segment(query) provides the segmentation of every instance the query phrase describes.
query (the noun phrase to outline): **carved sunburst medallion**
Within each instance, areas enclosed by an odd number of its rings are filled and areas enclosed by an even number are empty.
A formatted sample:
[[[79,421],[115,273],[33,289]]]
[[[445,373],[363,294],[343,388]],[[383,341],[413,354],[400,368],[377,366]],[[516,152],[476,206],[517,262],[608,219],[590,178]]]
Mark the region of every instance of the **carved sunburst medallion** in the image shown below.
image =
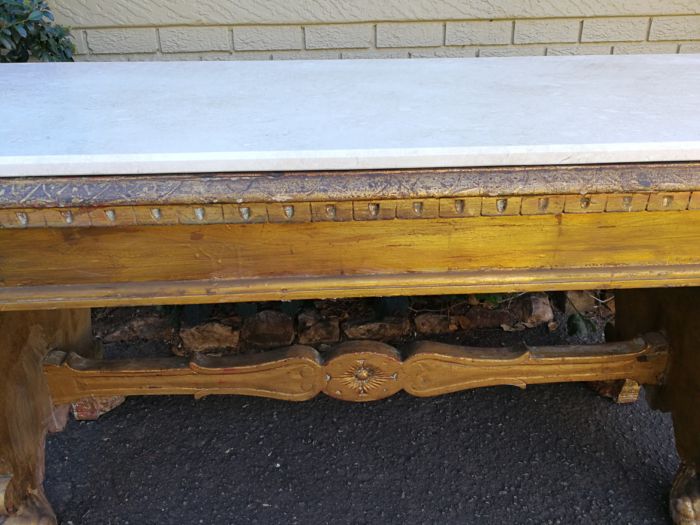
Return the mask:
[[[396,373],[389,375],[368,363],[363,359],[358,361],[338,378],[344,384],[356,391],[358,396],[366,396],[371,392],[382,387],[387,381],[396,380],[397,375]]]
[[[395,393],[401,389],[402,378],[400,373],[401,365],[400,357],[395,349],[381,343],[369,341],[357,341],[341,344],[326,364],[325,368],[327,384],[324,388],[325,393],[335,398],[352,401],[370,401],[385,398]]]

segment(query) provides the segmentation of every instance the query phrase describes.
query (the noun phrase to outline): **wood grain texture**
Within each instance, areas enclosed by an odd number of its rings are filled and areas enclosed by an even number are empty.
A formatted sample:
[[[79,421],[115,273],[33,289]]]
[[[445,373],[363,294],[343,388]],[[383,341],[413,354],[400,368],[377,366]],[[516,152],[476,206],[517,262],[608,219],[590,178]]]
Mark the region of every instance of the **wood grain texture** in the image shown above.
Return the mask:
[[[241,394],[295,401],[307,400],[322,392],[341,400],[361,402],[387,398],[402,389],[415,396],[433,396],[481,386],[512,385],[523,388],[528,384],[569,381],[631,379],[643,384],[658,384],[666,367],[667,345],[661,334],[647,334],[644,338],[618,343],[582,346],[495,348],[473,348],[427,342],[418,343],[404,361],[396,348],[376,341],[352,341],[337,345],[325,360],[312,347],[296,346],[267,353],[227,357],[196,357],[189,361],[179,358],[140,359],[109,361],[86,359],[59,351],[52,352],[44,361],[44,369],[54,402],[63,403],[90,396],[185,394],[201,397],[211,394]]]
[[[700,303],[700,288],[682,289],[634,290],[616,292],[616,304],[617,318],[613,337],[626,338],[630,333],[653,329],[662,329],[666,331],[671,349],[669,366],[665,381],[652,398],[657,408],[670,410],[673,420],[676,445],[681,459],[681,465],[672,489],[670,499],[671,513],[677,525],[695,525],[700,522],[700,411],[697,406],[700,400]]]
[[[196,204],[257,202],[299,202],[462,197],[514,195],[615,193],[700,190],[700,163],[678,163],[604,164],[598,165],[507,167],[487,168],[281,172],[180,174],[165,174],[146,176],[26,177],[0,179],[0,208]]]
[[[42,359],[49,350],[57,348],[82,352],[92,346],[89,310],[63,310],[40,312],[11,312],[0,313],[0,477],[5,479],[0,507],[11,514],[19,510],[18,522],[34,523],[43,517],[48,524],[54,519],[42,493],[44,450],[43,445],[52,407],[48,387],[42,371]]]
[[[315,397],[322,389],[322,373],[319,355],[313,348],[299,345],[285,349],[247,356],[229,356],[219,357],[197,356],[190,361],[181,357],[109,361],[86,359],[75,354],[57,351],[50,354],[45,361],[44,367],[54,403],[68,403],[88,396],[103,397],[121,395],[161,395],[188,394],[198,398],[213,394],[234,394],[267,397],[291,401],[302,401]]]
[[[405,390],[410,394],[423,397],[443,394],[471,388],[501,385],[510,385],[522,388],[529,384],[571,381],[591,381],[621,379],[630,379],[643,384],[658,384],[666,367],[666,345],[662,337],[657,334],[649,334],[646,340],[635,340],[618,344],[609,344],[596,347],[577,346],[567,347],[540,347],[482,348],[457,347],[441,343],[427,342],[416,343],[403,368]]]
[[[41,308],[82,304],[88,306],[117,304],[197,302],[438,293],[457,293],[481,290],[500,291],[606,287],[659,286],[700,284],[700,246],[696,241],[700,223],[700,211],[677,212],[597,213],[484,217],[420,220],[328,222],[288,224],[226,224],[199,226],[38,229],[30,230],[0,230],[0,308]]]
[[[491,270],[429,274],[399,274],[372,276],[280,278],[241,280],[210,279],[198,281],[158,281],[154,282],[89,285],[19,287],[0,290],[0,311],[122,306],[165,304],[173,305],[257,301],[350,298],[362,297],[486,293],[506,293],[526,291],[548,291],[675,286],[700,286],[700,265],[680,266],[630,266],[581,269],[503,271]]]

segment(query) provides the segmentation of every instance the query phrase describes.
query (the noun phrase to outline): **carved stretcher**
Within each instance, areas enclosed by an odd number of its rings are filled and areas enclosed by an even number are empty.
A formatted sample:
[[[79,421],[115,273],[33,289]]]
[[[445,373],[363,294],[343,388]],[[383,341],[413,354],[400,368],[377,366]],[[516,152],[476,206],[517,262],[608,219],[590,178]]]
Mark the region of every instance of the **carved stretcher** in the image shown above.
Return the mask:
[[[672,412],[682,464],[671,494],[671,510],[677,524],[700,524],[700,349],[700,172],[700,56],[266,63],[63,64],[3,66],[0,90],[11,103],[0,105],[0,512],[12,523],[55,519],[41,489],[44,435],[66,403],[91,396],[177,394],[240,394],[303,401],[321,393],[349,401],[373,401],[403,390],[421,397],[489,385],[515,385],[563,381],[630,380],[653,387],[655,405]],[[344,342],[323,359],[313,347],[297,346],[251,356],[100,361],[90,330],[90,307],[316,298],[584,289],[615,288],[618,320],[605,345],[474,349],[425,341],[400,349],[369,341]]]

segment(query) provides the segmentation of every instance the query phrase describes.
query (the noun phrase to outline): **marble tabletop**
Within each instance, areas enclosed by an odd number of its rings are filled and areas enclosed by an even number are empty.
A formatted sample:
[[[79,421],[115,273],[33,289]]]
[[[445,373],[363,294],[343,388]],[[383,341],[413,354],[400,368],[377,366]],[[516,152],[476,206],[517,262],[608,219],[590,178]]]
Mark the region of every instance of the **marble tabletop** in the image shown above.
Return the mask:
[[[359,169],[575,164],[664,161],[700,161],[700,55],[618,56],[368,60],[18,64],[0,65],[0,173],[1,177],[65,175]]]

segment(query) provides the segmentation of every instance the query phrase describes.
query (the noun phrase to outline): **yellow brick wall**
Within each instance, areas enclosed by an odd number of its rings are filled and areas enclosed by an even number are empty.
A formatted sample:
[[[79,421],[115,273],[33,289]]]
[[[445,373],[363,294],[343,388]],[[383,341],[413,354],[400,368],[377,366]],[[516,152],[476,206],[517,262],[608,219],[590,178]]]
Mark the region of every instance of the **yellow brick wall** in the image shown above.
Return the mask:
[[[532,55],[653,53],[700,53],[700,0],[501,0],[343,0],[175,0],[52,0],[51,4],[59,22],[71,26],[80,60],[266,59],[315,58],[452,57]]]

